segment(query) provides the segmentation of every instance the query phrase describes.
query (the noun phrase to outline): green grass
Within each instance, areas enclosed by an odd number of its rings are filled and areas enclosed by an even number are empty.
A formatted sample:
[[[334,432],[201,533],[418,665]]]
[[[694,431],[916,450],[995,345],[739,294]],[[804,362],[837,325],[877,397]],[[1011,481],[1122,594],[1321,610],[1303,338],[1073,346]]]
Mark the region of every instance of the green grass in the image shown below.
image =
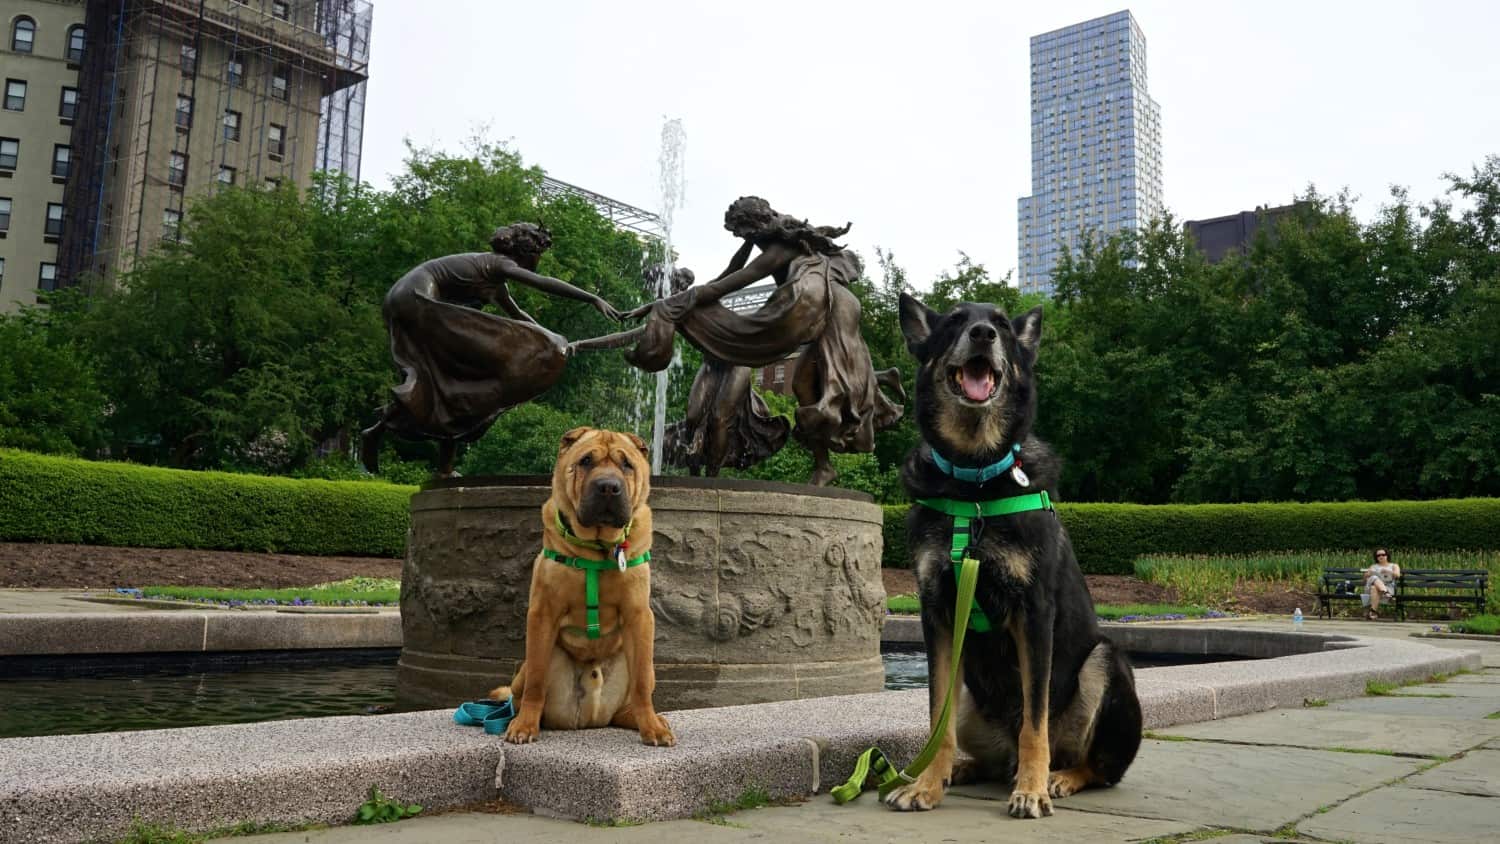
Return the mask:
[[[897,614],[908,614],[915,615],[920,614],[920,601],[915,595],[904,594],[889,596],[887,600],[887,607],[889,612]]]
[[[1195,605],[1157,604],[1096,605],[1094,610],[1100,619],[1114,620],[1130,616],[1145,616],[1182,615],[1194,618],[1202,617],[1210,612],[1210,608]]]
[[[1454,622],[1449,626],[1454,632],[1483,635],[1500,635],[1500,614],[1485,614],[1471,617],[1461,621]]]
[[[185,586],[153,586],[141,588],[143,597],[228,604],[244,604],[288,605],[298,603],[320,605],[336,605],[395,604],[399,602],[400,587],[399,580],[376,578],[352,578],[347,580],[313,586],[276,589],[239,589]]]
[[[1324,699],[1312,698],[1308,698],[1303,700],[1303,706],[1306,708],[1319,708],[1328,706],[1328,701]]]
[[[1100,619],[1115,620],[1127,617],[1148,617],[1168,615],[1181,615],[1192,618],[1200,618],[1209,613],[1211,609],[1201,606],[1164,604],[1132,604],[1128,605],[1096,605],[1095,610]],[[920,614],[920,600],[914,595],[894,595],[887,598],[888,611],[895,614]]]
[[[1486,719],[1493,720],[1500,720],[1500,711],[1497,711],[1486,716]]]
[[[1345,551],[1309,551],[1222,555],[1144,555],[1136,559],[1133,572],[1141,580],[1177,589],[1179,601],[1213,607],[1223,607],[1233,595],[1239,580],[1284,583],[1300,589],[1315,591],[1322,569],[1330,567],[1364,567],[1371,564],[1369,553]],[[1392,549],[1394,560],[1404,567],[1418,569],[1486,569],[1491,572],[1487,606],[1490,612],[1500,611],[1500,551],[1427,551],[1397,547]]]

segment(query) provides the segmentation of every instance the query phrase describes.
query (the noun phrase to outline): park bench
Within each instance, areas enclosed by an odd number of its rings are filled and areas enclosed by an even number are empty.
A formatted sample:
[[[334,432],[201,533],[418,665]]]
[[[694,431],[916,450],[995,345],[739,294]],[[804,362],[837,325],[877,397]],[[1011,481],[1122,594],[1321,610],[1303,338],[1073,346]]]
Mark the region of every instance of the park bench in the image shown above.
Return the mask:
[[[1405,620],[1406,606],[1420,604],[1471,604],[1475,614],[1483,613],[1488,582],[1488,572],[1484,570],[1407,570],[1403,568],[1402,575],[1398,580],[1394,602],[1396,607],[1398,619]]]
[[[1402,567],[1402,576],[1396,581],[1396,593],[1391,602],[1395,606],[1398,619],[1405,620],[1406,606],[1424,604],[1471,604],[1476,614],[1484,612],[1489,573],[1485,570],[1418,569]],[[1319,612],[1331,618],[1334,602],[1344,600],[1360,602],[1364,584],[1364,568],[1329,567],[1323,570],[1318,588]]]

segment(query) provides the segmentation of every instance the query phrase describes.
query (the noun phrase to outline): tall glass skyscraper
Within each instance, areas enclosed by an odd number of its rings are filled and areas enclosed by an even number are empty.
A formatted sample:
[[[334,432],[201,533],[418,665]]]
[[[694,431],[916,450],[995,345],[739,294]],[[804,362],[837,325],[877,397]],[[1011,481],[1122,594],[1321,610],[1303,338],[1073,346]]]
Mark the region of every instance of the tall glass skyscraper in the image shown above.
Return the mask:
[[[1128,9],[1030,38],[1031,68],[1031,137],[1032,195],[1019,199],[1019,282],[1022,292],[1051,292],[1051,273],[1065,244],[1075,252],[1084,238],[1138,228],[1162,212],[1159,107],[1147,92],[1146,40]]]

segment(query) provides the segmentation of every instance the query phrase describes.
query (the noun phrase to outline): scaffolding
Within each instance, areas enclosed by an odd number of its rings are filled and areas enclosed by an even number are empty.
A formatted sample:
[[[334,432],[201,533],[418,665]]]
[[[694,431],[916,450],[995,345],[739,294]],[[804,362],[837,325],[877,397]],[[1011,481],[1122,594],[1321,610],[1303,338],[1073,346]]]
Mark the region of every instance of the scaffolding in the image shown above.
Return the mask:
[[[67,227],[59,252],[59,282],[69,284],[122,271],[163,239],[173,239],[187,200],[227,184],[274,185],[288,180],[304,188],[316,169],[338,170],[358,179],[372,8],[369,0],[87,0],[85,23],[89,44],[80,74],[79,112],[71,136],[78,176],[65,193]]]

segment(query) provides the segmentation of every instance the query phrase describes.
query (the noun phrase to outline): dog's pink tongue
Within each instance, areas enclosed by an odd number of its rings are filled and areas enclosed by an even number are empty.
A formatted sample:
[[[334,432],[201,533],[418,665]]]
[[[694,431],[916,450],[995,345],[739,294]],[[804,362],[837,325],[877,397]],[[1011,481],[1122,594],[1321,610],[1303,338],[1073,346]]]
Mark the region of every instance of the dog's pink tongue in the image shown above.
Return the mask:
[[[994,383],[994,372],[988,366],[981,364],[967,364],[962,369],[960,378],[962,390],[967,398],[977,402],[986,400],[990,397]]]

